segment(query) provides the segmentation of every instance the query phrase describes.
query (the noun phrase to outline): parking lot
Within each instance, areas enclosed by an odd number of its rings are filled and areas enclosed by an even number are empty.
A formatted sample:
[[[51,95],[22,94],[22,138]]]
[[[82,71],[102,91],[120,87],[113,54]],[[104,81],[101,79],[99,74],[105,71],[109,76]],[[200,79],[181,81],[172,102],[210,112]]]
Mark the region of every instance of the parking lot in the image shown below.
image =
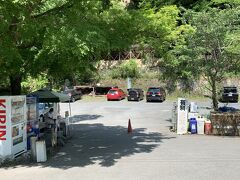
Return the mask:
[[[230,137],[223,137],[199,135],[185,135],[179,136],[174,133],[169,131],[172,105],[173,101],[166,101],[162,103],[130,102],[124,101],[107,101],[89,102],[77,101],[71,104],[71,111],[73,118],[72,133],[73,137],[66,145],[59,150],[57,154],[46,163],[39,164],[23,165],[11,168],[0,169],[1,179],[11,179],[15,178],[27,180],[30,179],[61,179],[108,180],[117,179],[142,180],[174,179],[178,180],[197,179],[226,179],[237,180],[240,176],[239,168],[240,166],[240,138]],[[202,112],[209,112],[206,108],[210,106],[210,103],[200,103]],[[70,109],[68,103],[61,104],[62,114]],[[127,128],[129,118],[133,129],[132,134],[127,134]],[[235,107],[240,105],[234,104]]]

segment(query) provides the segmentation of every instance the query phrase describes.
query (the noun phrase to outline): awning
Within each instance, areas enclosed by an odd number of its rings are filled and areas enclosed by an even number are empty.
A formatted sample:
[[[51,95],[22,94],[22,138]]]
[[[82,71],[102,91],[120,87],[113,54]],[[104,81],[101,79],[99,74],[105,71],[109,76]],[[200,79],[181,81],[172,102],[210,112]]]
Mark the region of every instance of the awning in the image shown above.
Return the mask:
[[[70,97],[66,94],[56,92],[52,91],[51,91],[53,94],[59,98],[60,102],[69,102],[70,101]]]
[[[52,103],[56,102],[60,102],[60,98],[53,93],[53,92],[46,89],[40,89],[40,90],[33,92],[27,95],[28,96],[36,96],[38,98],[38,102],[41,103],[54,102]]]

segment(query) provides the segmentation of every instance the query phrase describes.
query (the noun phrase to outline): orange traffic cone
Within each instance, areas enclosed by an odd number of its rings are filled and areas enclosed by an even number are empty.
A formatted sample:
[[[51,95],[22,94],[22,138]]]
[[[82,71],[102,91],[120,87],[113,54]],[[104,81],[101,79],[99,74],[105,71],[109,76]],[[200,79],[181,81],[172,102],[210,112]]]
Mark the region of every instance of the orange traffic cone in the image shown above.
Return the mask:
[[[128,125],[128,134],[132,133],[132,128],[130,119],[129,118]]]

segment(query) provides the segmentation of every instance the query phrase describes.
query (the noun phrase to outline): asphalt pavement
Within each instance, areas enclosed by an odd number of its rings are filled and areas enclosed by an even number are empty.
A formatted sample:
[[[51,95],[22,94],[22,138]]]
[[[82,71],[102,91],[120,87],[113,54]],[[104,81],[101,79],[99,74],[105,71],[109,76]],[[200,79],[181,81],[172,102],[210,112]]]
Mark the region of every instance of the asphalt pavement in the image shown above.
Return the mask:
[[[71,113],[73,117],[72,133],[73,137],[66,145],[59,150],[57,154],[49,159],[47,163],[32,164],[0,169],[1,180],[18,178],[18,180],[59,179],[110,180],[163,180],[167,179],[172,180],[216,180],[236,180],[240,179],[240,138],[236,137],[225,137],[201,135],[177,135],[169,130],[171,123],[171,119],[172,101],[166,101],[162,103],[130,102],[124,101],[109,101],[89,102],[77,101],[71,104]],[[210,112],[209,107],[211,106],[209,102],[199,102],[200,111],[205,114]],[[69,103],[61,104],[62,114],[63,116],[65,111],[69,111]],[[127,132],[128,122],[130,118],[133,131],[130,135]],[[234,104],[235,107],[239,107],[239,104]]]

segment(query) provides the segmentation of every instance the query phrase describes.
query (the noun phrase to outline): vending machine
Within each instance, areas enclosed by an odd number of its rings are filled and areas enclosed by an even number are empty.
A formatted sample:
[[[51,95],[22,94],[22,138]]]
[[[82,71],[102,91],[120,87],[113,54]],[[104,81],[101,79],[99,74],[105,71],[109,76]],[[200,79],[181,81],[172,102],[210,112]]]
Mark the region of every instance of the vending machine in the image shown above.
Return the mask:
[[[37,97],[33,96],[26,98],[27,110],[27,149],[29,150],[31,147],[31,142],[30,144],[31,137],[39,137],[39,127],[38,114],[38,110]]]
[[[27,148],[27,132],[26,128],[27,122],[26,99],[26,96],[0,96],[0,158],[4,158],[2,159],[14,157],[26,152]]]
[[[186,134],[188,131],[188,107],[187,100],[183,98],[178,98],[178,103],[177,110],[178,108],[177,115],[178,113],[177,118],[177,134]]]

